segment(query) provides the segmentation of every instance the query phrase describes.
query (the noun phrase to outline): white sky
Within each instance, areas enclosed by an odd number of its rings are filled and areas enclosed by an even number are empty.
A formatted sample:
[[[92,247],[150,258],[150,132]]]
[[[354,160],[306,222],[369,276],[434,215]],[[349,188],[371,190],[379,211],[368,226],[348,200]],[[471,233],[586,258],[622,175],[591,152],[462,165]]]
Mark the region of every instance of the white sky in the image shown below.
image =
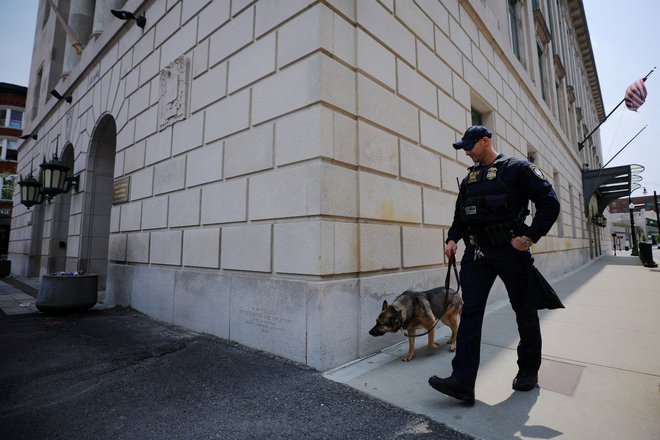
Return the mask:
[[[623,98],[627,87],[636,80],[645,76],[656,66],[660,68],[660,29],[658,22],[660,15],[660,2],[653,0],[583,0],[606,114],[610,113]],[[656,70],[646,81],[648,94],[645,104],[635,112],[629,111],[623,103],[601,127],[601,141],[605,164],[645,126],[647,126],[607,167],[639,163],[646,168],[642,175],[641,188],[634,192],[632,196],[642,196],[644,186],[650,195],[655,191],[660,194],[660,69]]]
[[[660,15],[660,0],[583,0],[605,108],[606,115],[623,99],[626,87],[634,81],[644,76],[656,66],[660,67],[660,26],[658,22]],[[639,164],[645,167],[641,184],[651,194],[655,191],[660,192],[660,69],[656,69],[646,82],[648,93],[647,102],[636,112],[631,112],[621,105],[600,128],[604,160],[606,164],[626,143],[645,126],[647,126],[638,137],[610,163],[608,167],[630,164]],[[0,72],[0,81],[27,86],[28,82],[38,4],[38,0],[0,0],[3,22],[0,28],[0,58],[2,65]],[[633,196],[643,196],[642,188],[634,192]]]

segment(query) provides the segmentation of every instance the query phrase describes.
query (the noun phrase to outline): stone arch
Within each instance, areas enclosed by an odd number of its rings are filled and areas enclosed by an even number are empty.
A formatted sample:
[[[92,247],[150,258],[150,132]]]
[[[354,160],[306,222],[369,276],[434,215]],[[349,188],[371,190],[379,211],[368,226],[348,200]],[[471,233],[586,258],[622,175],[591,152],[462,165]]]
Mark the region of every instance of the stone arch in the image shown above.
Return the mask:
[[[94,129],[87,159],[84,186],[84,198],[82,212],[79,268],[98,274],[99,290],[105,290],[107,275],[108,255],[112,201],[112,191],[114,176],[114,169],[117,131],[114,117],[108,113],[101,116]]]

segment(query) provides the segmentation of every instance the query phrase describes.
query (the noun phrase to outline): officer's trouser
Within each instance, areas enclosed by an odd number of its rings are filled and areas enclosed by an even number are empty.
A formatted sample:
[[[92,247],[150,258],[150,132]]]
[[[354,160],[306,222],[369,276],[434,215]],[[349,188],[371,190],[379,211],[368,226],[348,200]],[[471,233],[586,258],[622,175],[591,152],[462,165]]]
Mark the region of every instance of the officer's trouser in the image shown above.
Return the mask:
[[[480,247],[485,256],[478,260],[474,260],[475,245],[468,245],[461,262],[460,277],[464,305],[458,332],[456,353],[452,362],[453,370],[452,375],[464,383],[473,386],[476,380],[480,359],[480,351],[483,317],[489,293],[497,275],[501,278],[508,292],[509,299],[516,316],[520,341],[517,349],[519,369],[535,372],[541,367],[541,335],[537,309],[528,305],[527,294],[527,270],[533,262],[530,252],[517,250],[508,244],[494,247]]]

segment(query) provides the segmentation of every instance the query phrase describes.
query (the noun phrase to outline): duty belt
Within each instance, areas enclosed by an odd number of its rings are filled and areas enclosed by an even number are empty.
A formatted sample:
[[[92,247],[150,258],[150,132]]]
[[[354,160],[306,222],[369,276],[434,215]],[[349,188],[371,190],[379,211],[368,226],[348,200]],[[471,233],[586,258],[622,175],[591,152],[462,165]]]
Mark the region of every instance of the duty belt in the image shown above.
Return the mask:
[[[477,229],[469,230],[468,233],[468,240],[470,244],[474,245],[476,244],[481,245],[498,246],[509,243],[514,236],[514,230],[510,222],[502,223],[484,226]]]

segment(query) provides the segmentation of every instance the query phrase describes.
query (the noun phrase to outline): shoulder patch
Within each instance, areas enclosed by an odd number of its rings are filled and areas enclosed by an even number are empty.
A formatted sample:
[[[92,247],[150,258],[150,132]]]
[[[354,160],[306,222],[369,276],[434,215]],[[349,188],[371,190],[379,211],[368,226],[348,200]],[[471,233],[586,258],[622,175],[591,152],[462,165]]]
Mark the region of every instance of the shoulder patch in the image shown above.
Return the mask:
[[[543,180],[547,180],[542,170],[534,165],[530,165],[530,168],[535,175],[540,179]]]

